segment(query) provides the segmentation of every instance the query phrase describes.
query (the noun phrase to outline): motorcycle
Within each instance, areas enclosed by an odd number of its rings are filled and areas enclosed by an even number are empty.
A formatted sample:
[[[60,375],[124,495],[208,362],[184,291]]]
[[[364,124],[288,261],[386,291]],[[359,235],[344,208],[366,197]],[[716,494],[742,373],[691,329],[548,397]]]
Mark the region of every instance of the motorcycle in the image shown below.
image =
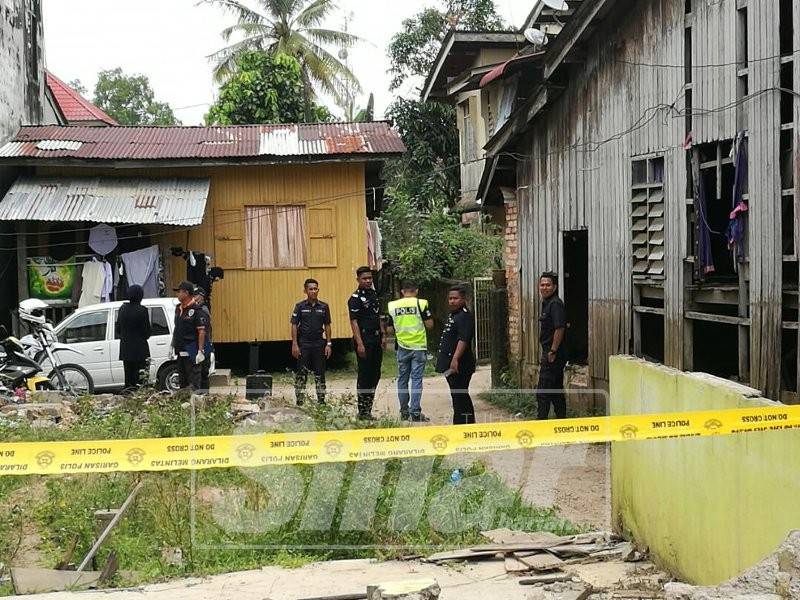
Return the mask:
[[[53,389],[48,378],[40,375],[43,370],[40,364],[27,355],[24,347],[18,339],[9,335],[4,326],[0,325],[0,375],[0,394],[16,394],[18,390],[36,391],[41,390]]]
[[[19,306],[19,313],[20,319],[28,324],[31,330],[31,334],[22,338],[19,343],[23,347],[25,355],[43,369],[47,365],[51,366],[48,379],[52,388],[76,395],[91,394],[93,390],[93,384],[90,374],[82,367],[75,364],[64,364],[59,359],[59,353],[68,352],[83,356],[83,352],[67,344],[59,343],[51,323],[47,322],[44,315],[44,310],[48,307],[43,301],[36,299],[29,299],[21,302]]]

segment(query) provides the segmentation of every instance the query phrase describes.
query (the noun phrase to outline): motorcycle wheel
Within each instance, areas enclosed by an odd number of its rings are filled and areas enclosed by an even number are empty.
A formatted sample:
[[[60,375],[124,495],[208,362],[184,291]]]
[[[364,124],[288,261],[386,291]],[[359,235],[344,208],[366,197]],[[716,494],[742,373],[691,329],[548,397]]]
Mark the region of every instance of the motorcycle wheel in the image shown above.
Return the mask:
[[[94,393],[94,387],[92,379],[88,371],[79,365],[67,364],[53,369],[48,376],[54,389],[66,392],[76,396],[90,395]],[[67,384],[67,389],[65,389],[56,371],[60,372]]]

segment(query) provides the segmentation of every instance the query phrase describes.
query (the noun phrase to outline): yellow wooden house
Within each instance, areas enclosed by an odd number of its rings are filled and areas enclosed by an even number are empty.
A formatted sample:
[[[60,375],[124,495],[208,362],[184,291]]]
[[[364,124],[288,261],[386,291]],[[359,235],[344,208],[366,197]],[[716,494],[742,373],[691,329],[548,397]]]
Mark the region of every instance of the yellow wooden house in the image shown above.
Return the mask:
[[[27,298],[26,272],[30,256],[43,256],[73,242],[75,256],[89,256],[87,232],[94,223],[105,223],[117,229],[120,252],[158,244],[168,291],[186,277],[186,260],[170,251],[175,247],[212,257],[211,265],[224,268],[225,276],[213,286],[213,318],[215,343],[282,341],[289,338],[288,318],[294,303],[303,298],[303,281],[310,276],[320,281],[321,298],[331,305],[334,338],[350,337],[346,302],[355,285],[355,268],[368,263],[368,220],[378,210],[382,196],[379,175],[382,162],[405,151],[398,134],[386,122],[332,124],[149,128],[23,127],[14,140],[0,149],[0,166],[26,167],[0,203],[0,219],[17,223],[17,296]],[[69,310],[71,301],[52,302],[54,307]]]

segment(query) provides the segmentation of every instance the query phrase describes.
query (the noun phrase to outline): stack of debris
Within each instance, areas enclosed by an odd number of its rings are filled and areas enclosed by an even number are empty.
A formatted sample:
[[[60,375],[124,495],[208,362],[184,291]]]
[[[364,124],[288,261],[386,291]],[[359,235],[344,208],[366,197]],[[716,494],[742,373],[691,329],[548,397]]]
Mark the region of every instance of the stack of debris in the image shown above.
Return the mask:
[[[498,529],[481,533],[493,543],[460,550],[439,553],[428,557],[427,562],[440,563],[452,561],[504,560],[506,574],[520,576],[519,585],[534,586],[530,600],[579,600],[604,597],[599,595],[603,592],[582,580],[577,573],[577,566],[604,561],[637,562],[645,560],[645,553],[641,552],[632,544],[609,532],[598,532],[567,536],[560,536],[547,532],[531,533],[506,529]],[[658,598],[663,596],[657,593],[653,595],[607,596],[615,598],[632,598],[637,597]],[[635,589],[636,594],[644,593]]]
[[[567,565],[608,560],[620,560],[631,563],[645,558],[632,544],[609,532],[588,533],[570,536],[560,536],[547,532],[530,533],[505,529],[498,529],[481,533],[493,543],[460,550],[435,554],[428,557],[425,561],[437,563],[458,560],[482,560],[504,557],[506,572],[519,574],[534,572],[540,575],[521,580],[522,585],[539,582],[550,583],[563,580],[552,574],[562,572]]]
[[[32,427],[47,427],[58,426],[67,427],[73,423],[77,418],[73,410],[73,402],[60,399],[58,401],[48,402],[10,403],[0,406],[0,417],[11,422],[25,420],[29,421]]]

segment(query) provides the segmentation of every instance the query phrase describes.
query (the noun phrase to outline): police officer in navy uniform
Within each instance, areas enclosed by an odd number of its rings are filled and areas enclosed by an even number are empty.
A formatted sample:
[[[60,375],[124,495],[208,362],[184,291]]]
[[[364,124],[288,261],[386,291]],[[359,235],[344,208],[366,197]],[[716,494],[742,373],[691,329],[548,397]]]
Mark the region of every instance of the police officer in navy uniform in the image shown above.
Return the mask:
[[[207,328],[209,324],[206,314],[196,303],[194,298],[195,286],[190,282],[184,281],[175,289],[179,301],[175,314],[175,325],[173,335],[172,346],[178,358],[178,362],[181,388],[190,388],[195,391],[201,389],[202,365],[205,360]]]
[[[358,368],[357,389],[358,417],[363,420],[374,420],[371,414],[376,389],[380,379],[385,338],[384,324],[381,319],[379,299],[373,285],[373,274],[369,267],[363,266],[356,270],[358,287],[348,300],[350,320],[357,357]]]
[[[305,391],[308,372],[313,372],[316,386],[317,399],[320,404],[325,403],[326,384],[325,379],[326,361],[332,354],[331,327],[331,318],[328,304],[318,299],[319,285],[315,279],[307,279],[304,283],[304,288],[307,298],[295,305],[291,318],[292,354],[297,361],[297,368],[295,380],[296,403],[302,405],[306,396]]]

